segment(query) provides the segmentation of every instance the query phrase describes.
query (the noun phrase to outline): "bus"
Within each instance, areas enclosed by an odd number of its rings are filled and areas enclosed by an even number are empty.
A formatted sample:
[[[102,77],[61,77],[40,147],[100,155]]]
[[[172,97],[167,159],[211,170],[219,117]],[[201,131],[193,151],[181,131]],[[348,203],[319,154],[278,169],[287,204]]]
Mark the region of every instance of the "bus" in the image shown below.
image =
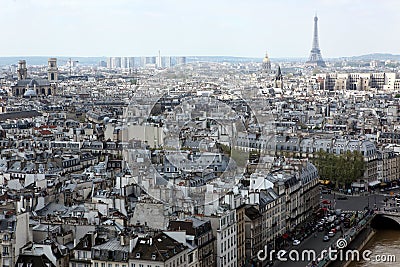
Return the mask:
[[[355,223],[356,221],[356,217],[355,213],[351,213],[347,214],[345,218],[343,223],[344,225],[344,227],[348,228],[352,227]]]

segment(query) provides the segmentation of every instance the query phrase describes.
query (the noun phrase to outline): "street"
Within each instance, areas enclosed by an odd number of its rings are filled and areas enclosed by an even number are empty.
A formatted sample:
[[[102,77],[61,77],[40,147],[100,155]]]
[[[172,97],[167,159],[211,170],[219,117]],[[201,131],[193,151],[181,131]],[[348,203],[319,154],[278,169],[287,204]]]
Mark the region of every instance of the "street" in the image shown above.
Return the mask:
[[[355,196],[347,195],[345,196],[349,199],[345,200],[339,200],[337,198],[344,195],[340,195],[332,193],[333,194],[324,194],[322,195],[323,199],[327,199],[331,201],[333,206],[334,200],[333,202],[334,198],[336,202],[335,209],[341,209],[345,211],[361,211],[365,209],[365,206],[366,207],[374,208],[376,203],[376,207],[384,207],[384,202],[382,201],[386,198],[384,195],[380,194],[375,194],[364,196]]]
[[[346,195],[347,199],[345,200],[338,200],[337,197],[343,197],[343,194],[331,193],[333,194],[323,194],[321,200],[325,199],[330,200],[335,209],[341,209],[344,211],[363,211],[366,207],[375,208],[384,208],[384,200],[387,196],[380,194],[375,194],[363,196],[358,196]],[[290,246],[287,253],[290,253],[290,250],[295,250],[299,253],[300,257],[303,250],[311,250],[315,251],[318,256],[322,250],[327,248],[331,245],[336,243],[336,242],[340,237],[340,232],[336,233],[336,235],[331,238],[329,242],[323,242],[323,238],[326,233],[324,232],[317,232],[317,238],[312,235],[306,239],[298,246]],[[286,262],[278,261],[275,262],[274,267],[292,267],[306,266],[310,261],[291,261],[288,259]],[[283,257],[288,258],[290,254],[287,254]],[[344,224],[341,224],[342,229]]]

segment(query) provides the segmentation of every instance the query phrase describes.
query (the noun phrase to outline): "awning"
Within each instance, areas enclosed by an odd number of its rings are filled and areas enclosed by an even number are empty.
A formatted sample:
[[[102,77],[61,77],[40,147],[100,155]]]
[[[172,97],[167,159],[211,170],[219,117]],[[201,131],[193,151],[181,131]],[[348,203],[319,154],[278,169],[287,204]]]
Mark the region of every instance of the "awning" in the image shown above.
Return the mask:
[[[361,188],[365,188],[365,184],[364,183],[360,183],[354,182],[350,185],[353,187]]]
[[[381,183],[379,182],[381,181],[371,181],[373,182],[369,182],[369,186],[375,186]]]
[[[320,184],[326,185],[330,183],[330,180],[319,180]]]

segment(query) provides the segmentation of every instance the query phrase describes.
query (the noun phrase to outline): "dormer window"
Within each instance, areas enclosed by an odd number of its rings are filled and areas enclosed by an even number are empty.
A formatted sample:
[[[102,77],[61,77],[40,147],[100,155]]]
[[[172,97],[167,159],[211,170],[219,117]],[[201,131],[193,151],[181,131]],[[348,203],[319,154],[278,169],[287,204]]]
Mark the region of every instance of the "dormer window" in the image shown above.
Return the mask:
[[[154,253],[151,254],[151,259],[154,260],[156,260],[156,254]]]
[[[135,258],[140,258],[140,253],[136,253]]]

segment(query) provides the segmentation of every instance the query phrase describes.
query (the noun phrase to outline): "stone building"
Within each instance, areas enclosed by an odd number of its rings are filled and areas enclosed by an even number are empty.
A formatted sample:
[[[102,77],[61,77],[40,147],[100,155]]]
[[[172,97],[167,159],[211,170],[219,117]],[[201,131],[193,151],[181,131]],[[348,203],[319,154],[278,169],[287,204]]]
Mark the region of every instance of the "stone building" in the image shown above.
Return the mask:
[[[58,94],[57,93],[58,71],[56,58],[49,58],[48,62],[48,66],[47,73],[48,79],[34,78],[28,78],[28,73],[25,60],[20,60],[18,64],[17,75],[18,79],[12,87],[11,85],[12,95],[18,97],[40,97],[52,95]]]

